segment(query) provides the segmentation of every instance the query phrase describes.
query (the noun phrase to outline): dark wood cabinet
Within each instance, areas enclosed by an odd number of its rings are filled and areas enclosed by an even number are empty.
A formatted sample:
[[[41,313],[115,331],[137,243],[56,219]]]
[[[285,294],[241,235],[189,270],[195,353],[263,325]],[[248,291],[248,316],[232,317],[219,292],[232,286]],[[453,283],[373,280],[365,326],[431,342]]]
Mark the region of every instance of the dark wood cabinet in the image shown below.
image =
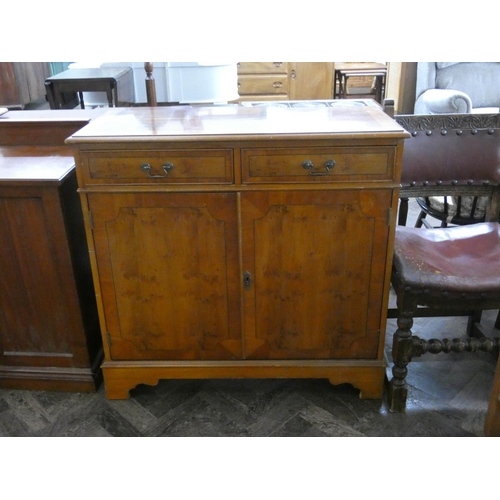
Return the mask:
[[[71,148],[58,145],[27,145],[22,143],[62,143],[61,135],[73,132],[89,121],[84,118],[65,120],[62,113],[56,117],[37,112],[14,111],[5,114],[1,124],[2,141],[10,145],[0,145],[0,309],[0,388],[40,390],[94,391],[101,381],[102,344],[98,316],[80,200],[78,196],[76,173]]]

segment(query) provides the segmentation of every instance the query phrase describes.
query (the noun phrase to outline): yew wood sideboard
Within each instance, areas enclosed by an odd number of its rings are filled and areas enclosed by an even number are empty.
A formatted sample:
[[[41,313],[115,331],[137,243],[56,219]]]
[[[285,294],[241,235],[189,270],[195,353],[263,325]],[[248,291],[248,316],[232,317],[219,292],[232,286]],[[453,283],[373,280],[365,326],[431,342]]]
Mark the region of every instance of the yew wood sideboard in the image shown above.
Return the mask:
[[[141,383],[154,385],[162,378],[328,378],[332,384],[351,383],[364,398],[382,398],[385,371],[384,336],[403,143],[408,133],[371,101],[337,101],[327,106],[280,107],[208,106],[184,106],[113,109],[69,137],[66,142],[74,147],[79,187],[89,246],[105,353],[102,369],[108,399],[126,399],[131,389]]]

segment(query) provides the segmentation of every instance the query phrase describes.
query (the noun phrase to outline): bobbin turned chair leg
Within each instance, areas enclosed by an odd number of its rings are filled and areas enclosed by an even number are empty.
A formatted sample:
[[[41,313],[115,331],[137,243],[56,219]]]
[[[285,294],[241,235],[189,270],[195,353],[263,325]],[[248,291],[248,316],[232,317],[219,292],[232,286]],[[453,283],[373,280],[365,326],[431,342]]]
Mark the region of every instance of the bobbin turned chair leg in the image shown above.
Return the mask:
[[[389,408],[391,412],[404,412],[406,408],[406,403],[408,391],[406,381],[406,377],[408,372],[407,367],[412,358],[413,352],[413,343],[411,327],[413,326],[413,318],[405,314],[399,316],[397,320],[398,328],[394,334],[392,351],[393,363],[392,373],[394,377],[389,381],[388,396]]]

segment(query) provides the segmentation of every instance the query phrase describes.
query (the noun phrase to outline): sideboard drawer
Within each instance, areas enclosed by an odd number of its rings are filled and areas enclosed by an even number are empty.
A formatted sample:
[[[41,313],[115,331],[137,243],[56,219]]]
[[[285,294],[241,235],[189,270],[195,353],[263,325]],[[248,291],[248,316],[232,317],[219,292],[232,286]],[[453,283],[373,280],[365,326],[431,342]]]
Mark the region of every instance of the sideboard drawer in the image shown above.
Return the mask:
[[[244,182],[336,182],[370,180],[391,180],[393,175],[394,152],[392,148],[375,147],[345,148],[290,149],[282,150],[276,149],[242,150],[242,178]]]
[[[237,65],[238,70],[238,74],[257,74],[262,73],[266,74],[273,73],[280,74],[287,73],[288,69],[288,63],[284,62],[239,62]]]
[[[238,91],[240,95],[251,94],[288,94],[288,80],[286,75],[240,75],[238,78]]]
[[[87,167],[87,177],[86,182],[90,184],[141,183],[219,183],[233,183],[233,150],[181,150],[159,151],[122,151],[93,152],[85,153],[82,158],[82,164]]]

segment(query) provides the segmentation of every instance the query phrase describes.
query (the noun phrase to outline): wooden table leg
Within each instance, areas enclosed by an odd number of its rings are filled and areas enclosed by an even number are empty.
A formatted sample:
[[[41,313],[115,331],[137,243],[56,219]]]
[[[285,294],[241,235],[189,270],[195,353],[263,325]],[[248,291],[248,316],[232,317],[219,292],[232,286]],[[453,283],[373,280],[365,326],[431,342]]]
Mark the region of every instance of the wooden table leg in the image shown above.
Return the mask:
[[[344,75],[342,76],[343,80],[343,98],[345,99],[347,96],[347,90],[348,76],[346,75]]]
[[[116,83],[111,82],[106,92],[108,103],[108,104],[110,108],[117,105],[118,100],[117,93],[117,87]],[[114,105],[113,102],[113,95],[114,97]]]

